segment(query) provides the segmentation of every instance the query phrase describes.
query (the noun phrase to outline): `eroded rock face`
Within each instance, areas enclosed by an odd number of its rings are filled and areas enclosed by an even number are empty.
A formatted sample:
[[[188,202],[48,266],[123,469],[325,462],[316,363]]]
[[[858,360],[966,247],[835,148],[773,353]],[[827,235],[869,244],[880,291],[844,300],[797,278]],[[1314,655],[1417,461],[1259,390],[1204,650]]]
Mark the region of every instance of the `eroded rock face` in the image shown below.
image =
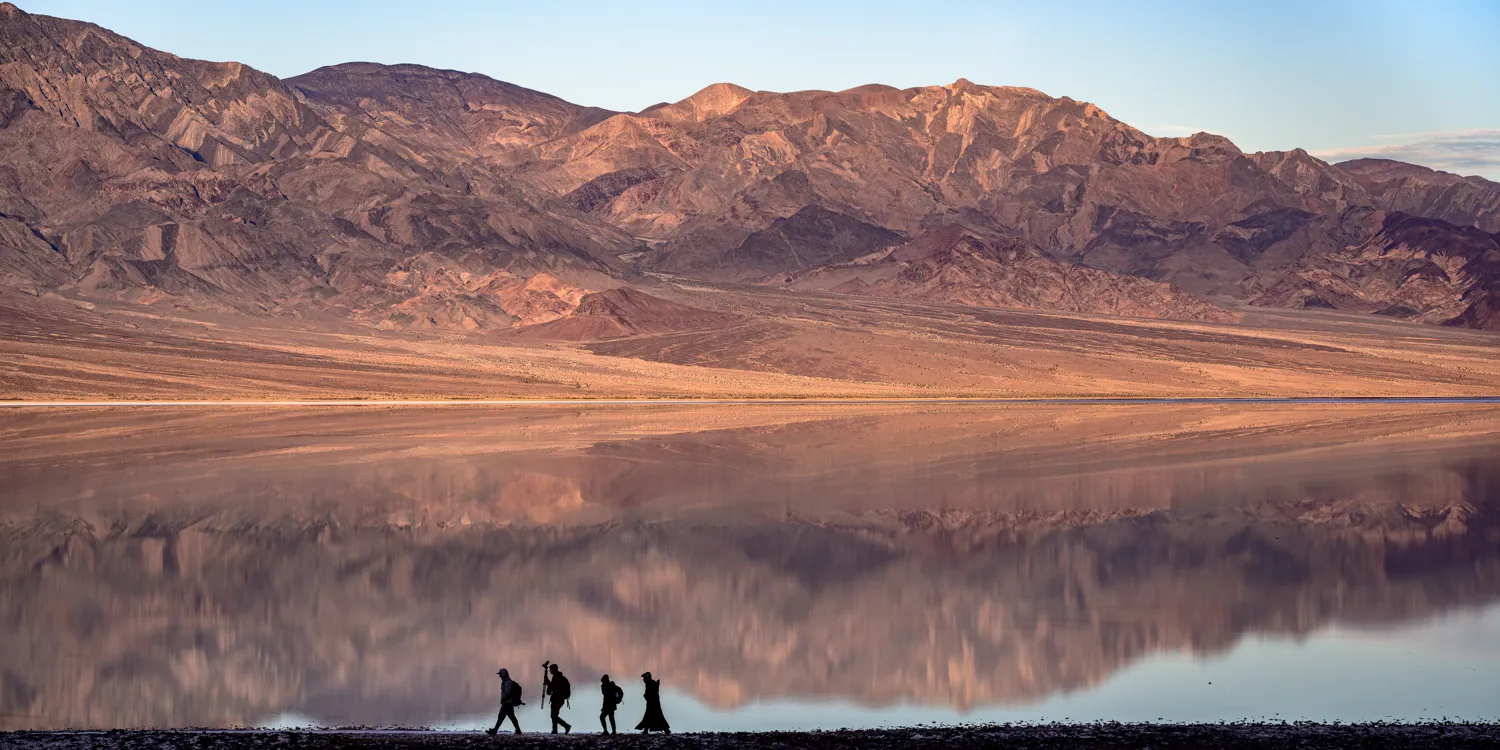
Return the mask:
[[[1234,315],[1170,285],[1138,277],[1123,276],[1050,258],[1022,239],[995,235],[961,224],[945,224],[924,231],[913,240],[846,263],[824,266],[786,279],[790,287],[925,300],[975,306],[1017,308],[1187,320],[1234,321]]]
[[[367,63],[350,63],[326,67],[286,80],[286,84],[310,99],[310,105],[336,118],[358,119],[405,142],[422,143],[429,152],[463,153],[471,159],[503,161],[509,153],[576,132],[616,114],[612,111],[572,104],[556,97],[479,75],[415,65],[383,65]]]
[[[391,94],[355,113],[324,105],[280,80],[239,64],[186,60],[153,50],[90,24],[27,14],[7,4],[0,16],[0,95],[9,111],[0,130],[1,278],[21,289],[249,312],[281,312],[307,308],[363,311],[380,321],[407,315],[428,325],[467,327],[505,323],[504,301],[484,298],[459,311],[452,302],[389,280],[420,258],[442,258],[480,276],[502,273],[528,278],[542,271],[597,290],[618,285],[622,270],[614,255],[636,243],[613,228],[495,176],[459,147],[482,142],[491,148],[527,145],[544,133],[560,134],[603,114],[498,82],[436,71],[391,68],[386,90],[399,92],[406,75],[426,98]],[[311,80],[363,95],[360,66],[311,73]],[[450,128],[447,108],[467,95],[472,116]],[[425,124],[392,122],[403,112]]]
[[[1386,210],[1442,220],[1458,226],[1474,226],[1486,232],[1500,232],[1500,187],[1495,182],[1478,177],[1464,177],[1415,165],[1383,159],[1360,159],[1336,164],[1338,169],[1355,177],[1380,207]]]
[[[1361,219],[1370,210],[1396,211],[1494,231],[1500,184],[1395,163],[1330,165],[1300,151],[1245,154],[1223,137],[1154,138],[1112,118],[1093,105],[1019,88],[981,86],[962,80],[950,86],[900,90],[872,85],[842,92],[719,92],[713,86],[683,102],[617,116],[579,133],[537,147],[523,174],[556,193],[582,198],[589,211],[657,244],[641,261],[652,269],[706,278],[746,280],[836,266],[918,238],[946,215],[969,212],[1040,248],[1064,277],[1080,266],[1173,284],[1162,301],[1118,292],[1123,283],[1102,281],[1085,306],[1097,312],[1179,318],[1185,291],[1276,303],[1265,291],[1299,269],[1371,241],[1380,228]],[[901,293],[899,287],[850,285],[844,291],[867,294]],[[1071,291],[1054,282],[1035,299],[1068,299]],[[989,305],[1018,304],[1003,292]]]
[[[1433,323],[1456,324],[1480,328],[1494,326],[1493,316],[1486,313],[1496,306],[1497,275],[1500,271],[1500,234],[1490,234],[1474,227],[1459,227],[1443,221],[1395,213],[1375,212],[1367,219],[1381,228],[1370,240],[1333,252],[1305,258],[1254,302],[1281,307],[1319,307],[1354,310]]]

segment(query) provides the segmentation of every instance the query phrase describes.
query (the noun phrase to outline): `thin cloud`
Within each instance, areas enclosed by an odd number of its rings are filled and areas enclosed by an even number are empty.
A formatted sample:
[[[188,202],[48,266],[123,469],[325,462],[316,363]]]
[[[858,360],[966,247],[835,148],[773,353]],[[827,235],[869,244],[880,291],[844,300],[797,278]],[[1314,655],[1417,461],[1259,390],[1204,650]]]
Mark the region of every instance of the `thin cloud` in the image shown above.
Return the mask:
[[[1500,182],[1500,129],[1476,129],[1461,131],[1411,134],[1405,137],[1412,139],[1401,143],[1378,143],[1315,152],[1314,155],[1327,161],[1334,162],[1363,158],[1391,159],[1425,166],[1462,175],[1477,175]],[[1370,140],[1385,141],[1395,139],[1403,136],[1376,136]]]

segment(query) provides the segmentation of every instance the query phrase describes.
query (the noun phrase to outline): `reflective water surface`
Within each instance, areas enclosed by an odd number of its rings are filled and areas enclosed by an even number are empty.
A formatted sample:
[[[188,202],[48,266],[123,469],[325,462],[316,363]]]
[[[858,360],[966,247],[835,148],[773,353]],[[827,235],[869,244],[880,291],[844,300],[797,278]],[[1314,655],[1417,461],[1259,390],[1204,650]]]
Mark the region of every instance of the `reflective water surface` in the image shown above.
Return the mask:
[[[673,728],[802,728],[1027,719],[1500,718],[1500,408],[1484,405],[1034,405],[684,406],[13,411],[0,420],[0,728],[318,724],[476,727],[492,722],[504,665],[526,686],[523,729],[545,729],[539,697],[541,660],[559,661],[576,688],[569,716],[579,730],[593,727],[603,671],[627,689],[621,724],[639,719],[641,671],[663,678]]]

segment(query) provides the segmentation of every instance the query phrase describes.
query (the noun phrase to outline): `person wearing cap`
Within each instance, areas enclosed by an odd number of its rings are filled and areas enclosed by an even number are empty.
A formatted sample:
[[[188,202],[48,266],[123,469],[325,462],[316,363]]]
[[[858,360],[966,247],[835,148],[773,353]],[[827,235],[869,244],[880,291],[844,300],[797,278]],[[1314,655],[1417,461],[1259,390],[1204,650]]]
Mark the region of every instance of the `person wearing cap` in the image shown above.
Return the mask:
[[[660,701],[660,680],[654,680],[650,672],[642,673],[642,678],[645,685],[644,696],[646,704],[646,711],[643,718],[636,728],[647,734],[654,730],[670,734],[671,730],[663,712]]]
[[[521,734],[515,708],[524,704],[521,698],[522,690],[520,685],[511,679],[507,669],[502,668],[496,673],[502,680],[501,691],[501,707],[494,727],[487,729],[486,732],[491,735],[496,734],[506,718],[510,719],[513,725],[515,734]]]

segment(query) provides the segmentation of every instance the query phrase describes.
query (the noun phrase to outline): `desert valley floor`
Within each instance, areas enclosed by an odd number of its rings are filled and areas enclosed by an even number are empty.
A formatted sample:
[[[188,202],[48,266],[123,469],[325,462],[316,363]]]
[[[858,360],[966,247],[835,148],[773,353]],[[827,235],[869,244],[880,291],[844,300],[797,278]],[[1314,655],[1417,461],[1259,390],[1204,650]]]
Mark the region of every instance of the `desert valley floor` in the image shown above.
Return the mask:
[[[1500,334],[1413,324],[1371,316],[1319,311],[1245,310],[1238,323],[1201,323],[1009,311],[831,294],[793,293],[719,286],[664,285],[652,293],[726,314],[726,324],[692,330],[577,341],[531,340],[509,332],[474,333],[382,331],[331,317],[256,317],[190,312],[167,307],[0,294],[0,400],[306,398],[579,398],[663,397],[798,398],[1170,396],[1476,396],[1500,394]]]

